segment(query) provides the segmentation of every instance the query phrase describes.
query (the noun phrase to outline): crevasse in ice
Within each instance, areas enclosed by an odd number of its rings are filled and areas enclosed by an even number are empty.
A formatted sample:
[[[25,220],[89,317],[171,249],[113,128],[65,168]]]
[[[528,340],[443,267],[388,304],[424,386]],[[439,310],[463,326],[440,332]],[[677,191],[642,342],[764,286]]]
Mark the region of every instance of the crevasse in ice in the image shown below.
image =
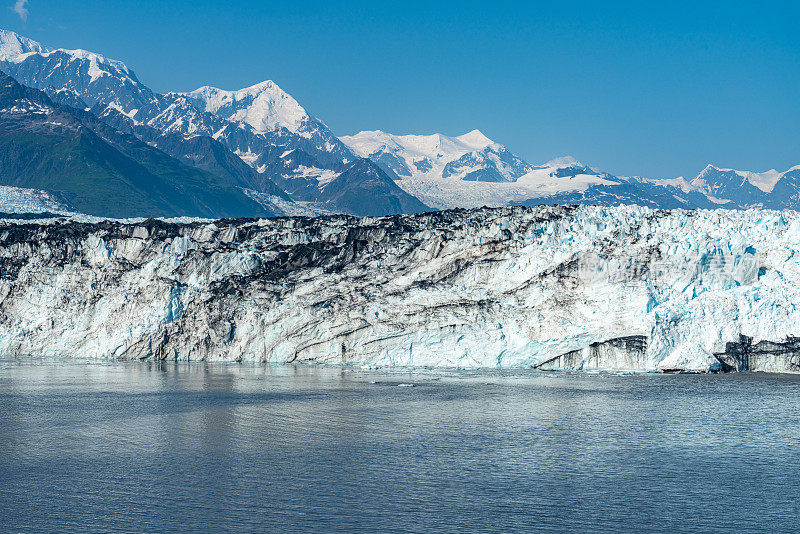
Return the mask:
[[[582,368],[707,371],[720,369],[797,371],[800,327],[800,214],[788,211],[661,211],[638,207],[544,207],[477,209],[380,218],[328,217],[206,221],[7,221],[0,224],[0,314],[0,354],[95,358],[140,358],[314,362],[406,366]]]

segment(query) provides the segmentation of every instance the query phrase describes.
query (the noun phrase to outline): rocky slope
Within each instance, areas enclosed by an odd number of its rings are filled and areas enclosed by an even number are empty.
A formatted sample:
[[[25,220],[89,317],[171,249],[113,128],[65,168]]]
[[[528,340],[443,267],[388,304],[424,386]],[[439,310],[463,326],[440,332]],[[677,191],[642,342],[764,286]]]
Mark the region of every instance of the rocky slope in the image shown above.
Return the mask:
[[[140,141],[135,137],[118,132],[88,112],[55,103],[43,92],[20,85],[12,78],[0,72],[0,185],[42,190],[51,196],[65,198],[79,212],[96,215],[118,217],[143,216],[266,216],[275,214],[246,195],[238,184],[214,174],[191,167]]]
[[[269,212],[279,214],[311,213],[389,214],[461,207],[555,204],[609,205],[634,204],[657,208],[800,209],[800,166],[781,172],[774,170],[759,173],[709,166],[693,179],[615,176],[565,157],[534,166],[476,130],[453,138],[443,135],[394,135],[377,130],[339,138],[320,120],[271,80],[233,91],[204,86],[192,92],[159,94],[146,87],[125,64],[85,50],[53,49],[9,31],[0,30],[0,68],[26,85],[45,91],[55,103],[90,111],[116,129],[135,136],[185,163],[216,174],[246,189]],[[328,185],[342,175],[352,196]],[[243,172],[239,159],[252,169]],[[367,157],[375,166],[358,161]],[[384,173],[377,181],[374,173]]]
[[[22,356],[236,360],[461,367],[530,366],[543,369],[732,370],[800,371],[800,265],[800,214],[774,211],[660,211],[637,207],[537,207],[444,211],[419,215],[356,219],[347,216],[181,222],[159,221],[4,221],[0,227],[0,354]]]
[[[287,193],[295,200],[308,204],[313,211],[368,215],[378,211],[382,214],[394,214],[396,205],[409,206],[412,213],[430,209],[397,186],[388,176],[382,177],[383,187],[374,188],[374,167],[353,164],[359,159],[318,119],[309,114],[302,106],[273,82],[267,81],[236,91],[205,87],[186,93],[158,94],[142,83],[124,63],[84,50],[53,49],[6,30],[0,30],[0,69],[25,85],[44,91],[57,103],[89,110],[114,128],[133,135],[187,164],[215,173],[221,172],[226,180],[233,174],[237,179],[244,173],[231,164],[234,157],[251,166],[256,177],[247,177],[247,186],[268,212],[293,214],[297,206],[285,206]],[[341,196],[326,188],[329,181],[345,173],[350,189],[361,189],[360,196],[374,198],[369,211],[352,211],[353,203],[340,203]],[[368,171],[363,176],[355,172],[363,168]]]

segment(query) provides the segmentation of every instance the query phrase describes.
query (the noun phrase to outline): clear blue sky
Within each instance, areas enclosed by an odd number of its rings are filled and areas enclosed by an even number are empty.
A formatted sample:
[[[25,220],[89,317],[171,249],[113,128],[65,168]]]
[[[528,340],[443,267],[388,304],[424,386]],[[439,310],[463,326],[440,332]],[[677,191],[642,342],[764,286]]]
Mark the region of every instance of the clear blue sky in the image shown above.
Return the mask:
[[[800,2],[533,2],[471,1],[379,2],[228,1],[29,0],[25,22],[11,8],[15,0],[0,0],[9,6],[0,13],[1,25],[52,46],[89,49],[126,62],[146,84],[158,91],[189,90],[205,84],[234,89],[272,78],[341,136],[369,128],[398,133],[444,133],[452,136],[477,128],[534,164],[565,153],[614,173],[669,177],[696,174],[708,163],[760,171],[775,167],[782,170],[800,162]]]

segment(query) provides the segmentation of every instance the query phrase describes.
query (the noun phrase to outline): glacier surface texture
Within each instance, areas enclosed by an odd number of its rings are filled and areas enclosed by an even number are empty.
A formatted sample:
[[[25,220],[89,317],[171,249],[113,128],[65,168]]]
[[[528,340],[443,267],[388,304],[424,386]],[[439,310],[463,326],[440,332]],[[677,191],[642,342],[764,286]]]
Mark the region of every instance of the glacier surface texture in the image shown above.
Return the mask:
[[[364,366],[535,367],[540,369],[723,370],[799,371],[800,355],[800,214],[786,211],[660,211],[642,207],[542,206],[473,209],[362,219],[347,216],[201,221],[114,221],[86,222],[64,219],[0,222],[0,354],[8,356],[345,363]]]

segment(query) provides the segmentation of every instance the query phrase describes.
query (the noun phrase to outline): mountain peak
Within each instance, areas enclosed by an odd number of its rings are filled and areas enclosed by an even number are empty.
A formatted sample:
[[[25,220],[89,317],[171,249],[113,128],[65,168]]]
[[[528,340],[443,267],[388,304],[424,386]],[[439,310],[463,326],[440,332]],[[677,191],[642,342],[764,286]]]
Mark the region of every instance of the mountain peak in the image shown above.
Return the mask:
[[[494,142],[483,134],[479,129],[475,129],[467,133],[457,137],[459,141],[468,146],[475,149],[483,149],[490,145],[494,144]]]
[[[266,80],[250,86],[236,91],[237,93],[250,94],[259,94],[266,91],[272,92],[278,94],[288,94],[280,88],[276,83],[271,80]]]
[[[12,31],[0,29],[0,61],[6,62],[18,65],[35,55],[51,59],[55,62],[63,61],[64,55],[68,56],[67,62],[78,61],[88,63],[87,71],[93,82],[101,77],[111,75],[114,70],[120,75],[135,80],[134,74],[123,62],[110,59],[96,53],[81,49],[70,50],[66,49],[56,49],[50,48],[28,38],[19,35]]]
[[[12,31],[0,29],[0,60],[7,61],[13,61],[23,54],[34,53],[44,53],[52,50],[31,39],[22,36]]]
[[[706,186],[706,178],[711,174],[721,173],[730,180],[734,175],[740,179],[740,185],[748,183],[766,193],[771,192],[784,173],[782,173],[774,169],[759,173],[750,171],[743,171],[730,168],[723,168],[708,164],[697,176],[691,183],[698,187]]]
[[[271,80],[267,80],[252,86],[237,90],[230,91],[208,86],[201,87],[185,95],[201,104],[203,111],[210,112],[229,120],[246,122],[258,132],[265,133],[283,127],[294,133],[299,133],[304,124],[308,121],[309,116],[305,109],[292,97]]]
[[[356,155],[372,159],[391,174],[423,180],[459,180],[474,181],[511,182],[523,175],[531,169],[530,165],[487,137],[477,129],[456,137],[449,137],[440,133],[421,135],[394,135],[378,130],[360,132],[354,135],[340,138]]]

